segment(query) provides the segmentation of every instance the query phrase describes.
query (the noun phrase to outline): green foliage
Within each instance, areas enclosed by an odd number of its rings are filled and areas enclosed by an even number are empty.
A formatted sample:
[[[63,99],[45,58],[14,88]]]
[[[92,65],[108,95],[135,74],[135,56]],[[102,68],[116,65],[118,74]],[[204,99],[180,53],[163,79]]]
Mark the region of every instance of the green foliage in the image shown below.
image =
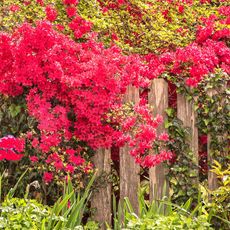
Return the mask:
[[[216,4],[200,4],[200,0],[194,0],[192,5],[186,4],[182,4],[184,8],[183,13],[179,12],[178,7],[178,1],[170,1],[144,0],[129,0],[129,6],[123,5],[111,8],[109,6],[114,0],[100,0],[101,4],[96,0],[80,0],[77,8],[78,12],[83,18],[92,22],[94,26],[94,30],[98,32],[101,40],[108,46],[113,39],[113,35],[117,35],[116,44],[122,48],[126,52],[133,52],[143,54],[151,52],[157,53],[166,48],[174,48],[180,46],[185,46],[195,40],[197,26],[202,25],[201,17],[208,17],[214,14],[219,16],[218,9],[220,5],[228,4],[223,2]],[[50,0],[44,0],[44,6],[37,3],[36,0],[31,0],[28,5],[21,0],[5,0],[0,3],[2,10],[2,21],[1,30],[10,30],[25,21],[31,23],[46,18],[45,11],[45,6],[50,5],[54,6],[58,12],[58,16],[54,24],[61,24],[65,27],[63,33],[73,35],[68,27],[68,23],[72,20],[67,17],[64,6],[61,0],[52,1]],[[20,11],[12,12],[8,9],[12,4],[20,6]],[[217,30],[224,27],[217,19],[216,26]],[[104,11],[105,7],[109,10]]]
[[[185,95],[186,98],[194,104],[194,109],[197,115],[196,120],[196,124],[199,134],[209,135],[209,154],[216,160],[226,167],[229,160],[229,146],[228,144],[230,127],[229,126],[230,109],[229,105],[230,101],[229,92],[227,85],[229,81],[229,76],[221,71],[220,69],[216,69],[214,74],[204,79],[199,83],[197,88],[190,88],[184,85],[179,77],[170,76],[164,75],[165,78],[176,85],[178,93]],[[169,171],[168,175],[172,192],[172,200],[180,204],[190,197],[196,198],[197,193],[197,189],[194,185],[194,181],[197,169],[196,161],[193,157],[194,155],[189,148],[188,141],[190,134],[190,130],[182,127],[182,123],[176,116],[176,111],[170,107],[166,111],[169,120],[165,122],[165,126],[168,130],[170,136],[174,141],[169,144],[169,148],[176,154],[177,159],[173,164],[169,164]],[[207,176],[203,178],[203,180],[207,178]]]
[[[209,136],[208,146],[210,156],[219,163],[216,162],[214,166],[213,172],[217,174],[220,182],[220,187],[214,191],[211,191],[211,200],[208,199],[208,192],[206,195],[206,201],[203,197],[203,202],[205,203],[207,212],[212,212],[214,216],[212,222],[216,229],[229,229],[229,220],[230,216],[229,205],[229,178],[229,134],[230,129],[229,124],[230,111],[229,104],[229,88],[227,87],[229,79],[229,76],[225,74],[220,70],[216,69],[215,73],[200,82],[197,88],[189,88],[181,84],[179,79],[174,78],[173,76],[169,77],[171,81],[175,83],[178,89],[178,92],[185,95],[187,99],[193,102],[195,110],[197,114],[197,126],[200,134],[204,134]],[[197,193],[197,189],[191,189],[193,185],[190,175],[190,168],[196,170],[195,165],[191,163],[192,161],[192,153],[186,145],[186,139],[189,135],[189,130],[181,128],[182,124],[176,117],[174,109],[167,109],[168,120],[165,125],[169,130],[170,135],[175,141],[169,146],[176,154],[178,160],[170,167],[168,176],[170,181],[170,186],[172,190],[172,200],[178,204],[186,200],[186,197],[195,197]],[[208,183],[204,179],[203,184]],[[207,166],[211,168],[211,164]]]
[[[1,204],[0,209],[1,212],[0,217],[0,229],[11,230],[29,230],[27,229],[36,230],[42,230],[65,229],[76,229],[95,230],[99,229],[97,223],[93,221],[89,221],[83,228],[81,221],[79,225],[74,223],[72,227],[67,227],[67,224],[69,221],[73,223],[74,221],[65,216],[65,214],[62,216],[61,214],[57,215],[53,214],[53,209],[47,206],[42,205],[35,200],[24,199],[18,198],[10,198],[12,199],[7,199]],[[50,228],[50,223],[54,223],[56,224]],[[78,214],[74,217],[78,218]],[[81,210],[82,213],[85,210]],[[78,202],[75,206],[79,204]]]
[[[23,179],[24,183],[20,184],[17,191],[18,197],[23,197],[27,185],[33,183],[33,181],[38,181],[40,185],[40,188],[37,192],[36,196],[39,196],[43,203],[48,204],[54,204],[56,197],[59,197],[62,192],[62,188],[64,184],[64,181],[59,179],[64,177],[64,174],[56,173],[54,177],[55,181],[47,186],[42,180],[43,171],[56,171],[54,167],[55,166],[44,164],[44,162],[31,163],[28,156],[41,156],[42,154],[38,148],[33,148],[27,138],[25,151],[22,160],[13,162],[5,161],[0,161],[0,171],[5,171],[4,182],[4,186],[2,190],[3,195],[6,195],[8,190],[15,184],[22,173],[27,169],[29,169],[30,173],[26,174]],[[30,132],[34,135],[39,138],[40,133],[37,127],[38,124],[35,118],[29,115],[27,110],[24,96],[10,97],[4,95],[0,95],[0,137],[11,135],[18,137],[26,138],[26,133]],[[82,190],[87,182],[89,176],[91,175],[85,173],[84,170],[79,168],[78,172],[73,175],[74,186],[78,188],[78,190]],[[73,139],[66,143],[76,149],[78,146],[82,146],[85,150],[82,154],[87,161],[90,161],[90,158],[93,154],[93,150],[86,146],[86,144]],[[60,150],[57,148],[51,150],[54,152]],[[31,198],[35,198],[35,195],[30,194]]]
[[[0,27],[2,31],[7,30],[11,30],[16,26],[20,25],[21,24],[25,21],[29,22],[33,22],[35,18],[40,19],[45,17],[45,12],[42,7],[38,4],[37,4],[36,0],[31,1],[31,4],[27,5],[22,4],[25,1],[18,0],[14,1],[8,0],[4,0],[0,2],[1,10],[1,14],[2,20],[1,27]],[[9,10],[10,6],[13,5],[13,4],[19,6],[20,10],[16,12],[13,12]]]
[[[167,108],[166,112],[168,116],[168,120],[165,123],[165,128],[167,128],[170,135],[173,141],[169,143],[169,148],[173,151],[176,156],[175,161],[168,164],[169,171],[168,176],[167,174],[170,184],[171,194],[171,199],[178,204],[182,204],[191,197],[194,199],[197,197],[197,184],[193,182],[197,177],[197,172],[198,170],[196,160],[194,159],[194,155],[190,148],[188,142],[189,144],[190,131],[188,128],[184,128],[181,120],[176,117],[176,111],[172,108]]]
[[[51,216],[52,217],[58,216],[61,215],[65,221],[61,220],[57,221],[51,219],[48,224],[48,227],[44,229],[56,230],[61,229],[59,230],[66,229],[73,229],[77,226],[81,225],[84,212],[86,209],[87,202],[88,202],[91,196],[91,192],[90,190],[96,176],[96,174],[94,174],[94,175],[90,180],[88,184],[83,193],[83,194],[78,193],[76,198],[74,189],[72,184],[70,180],[68,180],[68,184],[64,187],[64,192],[63,196],[59,198],[52,209]]]
[[[216,201],[220,203],[224,202],[228,205],[224,207],[226,208],[230,208],[230,164],[227,165],[229,166],[225,169],[222,169],[222,167],[216,160],[214,166],[213,164],[213,168],[211,171],[215,173],[220,180],[221,182],[221,186],[216,190],[212,192],[212,195],[215,197]]]
[[[23,0],[4,0],[0,2],[0,6],[1,12],[0,19],[2,22],[0,25],[0,29],[3,31],[12,31],[16,27],[20,25],[24,22],[30,23],[34,25],[37,21],[46,19],[46,15],[45,8],[46,6],[50,5],[54,7],[58,13],[57,19],[53,23],[55,29],[57,25],[62,25],[63,27],[62,33],[70,35],[72,37],[74,37],[73,34],[68,25],[72,20],[67,16],[66,11],[66,6],[64,5],[62,0],[43,0],[43,4],[39,4],[36,0],[27,1],[30,3],[26,5]],[[96,14],[96,10],[94,1],[85,1],[89,3],[86,5],[91,7],[85,8],[89,15],[91,14],[93,9],[94,14]],[[18,11],[13,12],[9,9],[11,5],[15,5],[19,7]],[[82,7],[80,7],[83,11]]]
[[[199,129],[200,133],[209,134],[211,140],[209,144],[210,151],[209,154],[216,160],[222,164],[226,166],[226,164],[229,160],[229,145],[228,145],[230,125],[230,109],[229,105],[230,101],[229,93],[229,89],[227,85],[230,79],[229,75],[225,74],[218,69],[217,69],[215,73],[211,76],[205,79],[199,84],[197,89],[194,89],[191,93],[193,99],[195,103],[195,109],[197,113],[197,125]]]
[[[128,0],[129,6],[123,5],[117,7],[109,8],[109,4],[115,1],[101,0],[101,9],[96,3],[96,1],[80,1],[79,13],[85,18],[93,22],[95,26],[95,30],[99,32],[102,39],[105,43],[109,43],[109,41],[113,40],[113,34],[116,34],[117,38],[115,42],[126,52],[132,52],[144,54],[151,52],[158,52],[165,48],[174,48],[180,46],[185,46],[195,39],[196,30],[196,26],[201,25],[200,17],[203,16],[209,17],[212,13],[218,15],[218,6],[214,4],[200,4],[200,0],[193,1],[193,5],[183,4],[185,12],[181,13],[178,10],[178,1],[170,1],[144,0]],[[103,7],[109,9],[105,12],[103,12]],[[217,29],[222,26],[217,22]],[[165,12],[167,16],[163,16]]]
[[[144,0],[129,0],[129,6],[123,5],[117,8],[116,7],[109,9],[108,5],[115,1],[102,0],[101,3],[102,7],[108,8],[109,10],[103,13],[98,8],[96,1],[80,1],[80,5],[84,6],[79,11],[82,16],[90,20],[95,24],[95,28],[100,34],[105,42],[113,40],[112,35],[116,34],[117,38],[116,42],[124,51],[145,54],[151,52],[156,53],[165,48],[174,48],[180,46],[185,46],[195,39],[196,27],[197,26],[202,24],[200,17],[208,17],[213,14],[219,15],[218,12],[218,4],[200,4],[200,0],[193,1],[193,5],[183,4],[185,12],[181,13],[178,10],[178,1],[170,1]],[[216,27],[221,29],[221,26],[217,21]],[[92,9],[92,4],[94,7],[94,13],[88,9]],[[164,16],[164,12],[168,12],[166,17]],[[222,2],[221,4],[226,4]]]
[[[185,95],[188,99],[194,103],[194,109],[197,115],[196,120],[197,120],[196,125],[198,128],[200,134],[209,134],[211,141],[209,147],[211,151],[211,155],[222,164],[227,163],[226,159],[230,160],[229,159],[229,146],[227,140],[229,140],[230,120],[230,109],[229,105],[230,101],[228,83],[230,79],[229,75],[225,73],[220,69],[216,69],[214,73],[211,74],[200,82],[196,88],[190,88],[185,86],[182,82],[180,78],[176,78],[172,76],[166,76],[167,79],[172,82],[177,86],[178,93]]]
[[[84,227],[84,230],[99,230],[99,226],[98,223],[97,223],[94,221],[88,221]]]
[[[127,229],[140,229],[147,230],[160,229],[164,230],[185,229],[194,229],[200,230],[211,229],[210,224],[206,222],[206,219],[202,216],[198,217],[195,222],[192,218],[191,218],[180,215],[179,215],[175,213],[169,216],[165,216],[155,215],[152,219],[146,218],[141,219],[137,218],[133,218],[129,221],[127,225]]]
[[[16,230],[20,229],[23,230],[29,229],[38,230],[42,228],[42,225],[48,222],[50,214],[50,208],[39,203],[35,200],[31,200],[24,198],[25,199],[18,198],[14,198],[14,195],[18,187],[21,182],[27,171],[25,171],[18,180],[14,187],[10,189],[5,197],[3,202],[0,201],[0,229],[11,230]],[[1,192],[2,190],[4,172],[0,177],[0,190]],[[0,192],[0,199],[2,197],[2,193]]]
[[[19,184],[23,178],[26,172],[20,177],[18,182],[8,193],[3,201],[0,206],[0,228],[8,230],[24,229],[43,230],[82,229],[83,216],[84,216],[87,204],[91,196],[91,188],[96,176],[96,174],[91,178],[88,184],[83,193],[76,194],[70,179],[68,179],[68,183],[65,183],[64,189],[63,196],[59,198],[52,208],[48,206],[45,206],[39,203],[35,200],[31,200],[26,198],[21,199],[19,198],[13,198],[16,190]],[[96,222],[90,221],[85,227],[85,229],[92,230],[98,229]],[[0,188],[2,188],[2,176],[0,176]],[[28,195],[27,193],[25,197]]]
[[[29,117],[27,112],[26,109],[26,103],[22,96],[20,96],[16,98],[9,97],[1,95],[0,98],[0,124],[1,128],[0,133],[1,136],[5,136],[10,134],[16,136],[22,135],[24,133],[33,128],[33,126],[35,122],[33,118]]]
[[[212,216],[203,210],[202,204],[200,202],[195,208],[191,208],[192,204],[192,199],[187,200],[187,202],[180,206],[174,204],[170,201],[164,200],[155,200],[150,204],[144,200],[144,194],[140,193],[138,198],[139,204],[139,215],[136,214],[133,209],[128,198],[124,199],[123,205],[119,202],[117,206],[115,198],[114,196],[113,202],[114,230],[127,229],[141,229],[145,230],[160,229],[169,229],[167,230],[176,229],[198,229],[202,230],[209,229],[213,229],[209,221]]]
[[[217,224],[224,229],[229,229],[230,225],[230,164],[225,168],[222,167],[221,164],[216,161],[215,160],[213,167],[211,171],[215,173],[218,179],[219,179],[220,185],[216,190],[212,191],[210,191],[211,197],[211,201],[210,206],[217,217],[216,221],[214,222],[217,226]],[[218,224],[221,223],[221,226]]]
[[[26,103],[22,96],[16,98],[4,96],[5,95],[0,95],[0,136],[12,135],[16,137],[23,137],[28,130],[32,130],[36,123],[34,119],[28,115],[26,108]],[[29,163],[28,159],[23,158],[20,162],[6,162],[0,161],[0,171],[5,171],[4,185],[2,192],[5,196],[7,192],[16,182],[17,184],[18,179],[25,169],[27,169]],[[30,175],[26,175],[23,179],[25,183],[20,185],[21,189],[18,190],[18,196],[23,195],[26,186],[28,182],[27,180]],[[28,155],[27,149],[24,155]]]
[[[50,218],[50,208],[41,204],[34,200],[30,200],[17,198],[10,198],[12,199],[7,199],[1,204],[0,208],[1,212],[0,217],[0,229],[11,230],[16,230],[20,229],[24,230],[31,229],[37,230],[41,229],[42,224],[47,223],[49,223],[48,222]]]

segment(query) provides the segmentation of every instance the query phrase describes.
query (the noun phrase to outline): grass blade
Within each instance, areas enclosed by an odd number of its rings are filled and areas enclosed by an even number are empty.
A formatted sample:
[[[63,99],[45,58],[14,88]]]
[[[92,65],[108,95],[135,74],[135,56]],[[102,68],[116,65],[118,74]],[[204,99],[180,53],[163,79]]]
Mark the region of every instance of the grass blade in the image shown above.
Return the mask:
[[[23,174],[22,174],[13,188],[11,188],[7,195],[7,199],[9,199],[13,198],[15,192],[18,186],[25,175],[27,173],[28,169],[27,168]]]

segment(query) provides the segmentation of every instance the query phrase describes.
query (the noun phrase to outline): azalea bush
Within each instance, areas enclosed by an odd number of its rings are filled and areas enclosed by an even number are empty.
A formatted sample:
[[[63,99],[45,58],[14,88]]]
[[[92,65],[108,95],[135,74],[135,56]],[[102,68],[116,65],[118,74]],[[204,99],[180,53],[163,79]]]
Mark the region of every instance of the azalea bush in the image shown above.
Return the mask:
[[[108,0],[84,1],[80,0],[66,1],[58,0],[54,2],[49,0],[14,1],[10,0],[4,0],[3,11],[5,15],[2,26],[5,29],[11,29],[16,25],[12,22],[23,23],[25,19],[29,22],[33,22],[37,20],[46,18],[54,23],[55,27],[66,34],[71,34],[78,39],[92,28],[100,34],[100,39],[108,45],[114,41],[127,52],[134,52],[143,54],[152,53],[157,53],[165,50],[188,45],[196,39],[196,34],[198,29],[202,29],[202,34],[209,34],[215,27],[220,35],[223,29],[227,33],[226,27],[229,23],[229,11],[228,2],[224,0],[207,1],[205,0],[191,0],[187,1],[183,0],[170,0],[164,1],[152,0],[148,1],[136,0],[126,1],[128,0]],[[83,26],[81,29],[74,27],[77,23]],[[215,24],[210,24],[211,19]],[[208,28],[203,27],[208,24]],[[82,20],[82,17],[88,21]]]
[[[228,150],[229,123],[226,114],[230,113],[228,105],[230,62],[230,54],[229,41],[230,35],[229,20],[230,10],[227,0],[183,0],[151,1],[133,0],[106,1],[100,0],[91,1],[75,0],[42,0],[20,1],[5,0],[0,3],[1,8],[0,57],[0,154],[1,168],[8,178],[4,187],[10,188],[24,169],[29,167],[30,173],[25,179],[25,185],[38,180],[41,185],[38,195],[45,203],[53,204],[55,197],[62,194],[63,185],[69,175],[75,188],[80,190],[85,188],[95,168],[90,159],[99,148],[118,148],[127,145],[136,162],[144,168],[152,167],[164,162],[168,162],[170,185],[174,201],[182,204],[188,197],[197,195],[197,188],[193,187],[192,180],[197,166],[192,163],[192,152],[186,142],[189,132],[175,116],[177,110],[167,109],[168,120],[165,124],[169,132],[158,133],[158,127],[163,125],[164,121],[160,115],[153,117],[153,109],[148,104],[148,88],[153,78],[163,78],[169,82],[170,92],[174,90],[186,96],[192,102],[197,113],[197,124],[200,135],[200,171],[203,175],[202,182],[207,178],[207,134],[213,138],[209,146],[213,154],[222,164],[226,164],[225,154]],[[139,104],[123,103],[127,89],[130,85],[141,92],[142,97]],[[176,108],[175,98],[169,102]],[[210,96],[210,89],[216,93]],[[25,191],[21,189],[20,196]],[[177,221],[180,217],[174,216]]]
[[[23,156],[23,154],[21,154],[24,150],[25,143],[23,139],[18,139],[12,136],[6,136],[0,139],[0,160],[16,161],[20,160]]]
[[[10,34],[1,33],[1,53],[2,57],[1,74],[1,85],[0,90],[3,98],[21,98],[18,105],[16,100],[14,106],[14,116],[20,115],[21,108],[19,103],[24,102],[23,108],[26,117],[31,117],[33,121],[23,133],[16,133],[26,138],[26,157],[30,160],[32,170],[38,171],[46,184],[50,184],[55,178],[55,182],[61,183],[69,172],[80,188],[85,186],[79,182],[84,175],[92,172],[93,165],[88,161],[90,152],[99,148],[108,148],[113,145],[121,146],[128,142],[132,154],[138,163],[146,167],[150,167],[171,158],[171,152],[166,150],[164,142],[168,142],[167,133],[164,138],[156,133],[157,128],[162,122],[161,116],[152,117],[150,110],[143,104],[132,106],[131,110],[122,107],[123,98],[129,85],[141,86],[147,84],[143,80],[145,65],[137,55],[124,56],[118,47],[105,48],[103,44],[97,41],[95,33],[88,34],[88,40],[81,42],[77,42],[66,36],[54,30],[51,23],[44,21],[39,21],[35,26],[25,23]],[[156,156],[148,152],[157,142],[161,143],[155,152]],[[121,117],[117,115],[119,109],[125,116]],[[43,185],[43,192],[47,195],[47,189]],[[126,117],[132,114],[131,120]]]
[[[110,147],[114,140],[122,137],[122,133],[120,129],[114,129],[107,121],[107,113],[117,107],[121,106],[122,96],[125,92],[126,87],[130,84],[138,84],[139,80],[137,76],[140,75],[141,67],[139,60],[134,56],[126,56],[122,55],[119,49],[115,47],[104,49],[103,45],[97,42],[92,39],[84,43],[77,43],[70,39],[54,31],[49,23],[41,22],[35,27],[25,24],[11,35],[1,34],[1,44],[3,63],[1,70],[1,93],[13,97],[24,94],[29,115],[35,118],[38,123],[36,127],[39,131],[40,139],[30,133],[28,133],[32,146],[46,153],[53,147],[60,145],[62,141],[70,142],[72,138],[85,142],[94,149],[102,147]],[[149,124],[155,129],[161,122],[160,118],[153,119],[145,108],[135,111],[143,114],[144,118],[149,119]]]

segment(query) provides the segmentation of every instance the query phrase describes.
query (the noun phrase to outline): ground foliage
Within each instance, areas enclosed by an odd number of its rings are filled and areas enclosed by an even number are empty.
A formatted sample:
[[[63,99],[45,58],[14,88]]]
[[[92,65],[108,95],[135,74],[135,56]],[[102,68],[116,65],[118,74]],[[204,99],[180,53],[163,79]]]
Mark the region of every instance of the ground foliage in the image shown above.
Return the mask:
[[[212,136],[211,148],[214,156],[222,163],[227,164],[229,126],[228,85],[230,69],[229,42],[230,33],[229,26],[230,9],[227,1],[196,1],[173,0],[159,1],[122,0],[118,1],[79,1],[74,0],[56,1],[16,1],[4,0],[1,4],[2,31],[13,33],[1,35],[1,50],[4,56],[1,66],[1,89],[3,105],[1,107],[1,136],[12,134],[17,137],[26,136],[30,158],[34,165],[39,162],[38,167],[47,183],[51,182],[56,171],[64,178],[63,169],[73,173],[80,169],[80,179],[85,172],[90,172],[92,166],[87,160],[88,153],[99,147],[109,147],[114,143],[120,145],[127,140],[133,148],[132,155],[144,166],[153,166],[156,162],[156,157],[151,154],[144,158],[147,149],[151,149],[153,141],[169,142],[165,134],[162,140],[155,135],[156,128],[162,122],[160,118],[150,119],[148,109],[143,103],[140,107],[121,109],[122,96],[129,84],[145,88],[153,78],[163,77],[176,86],[179,92],[184,94],[195,103],[195,108],[198,114],[198,126],[200,134]],[[190,191],[191,163],[190,158],[191,152],[185,142],[188,135],[181,127],[180,121],[176,121],[172,111],[168,110],[170,121],[167,125],[174,141],[168,143],[177,156],[173,170],[177,183],[174,188],[177,198],[183,200],[194,193]],[[171,157],[170,152],[164,151],[162,159],[157,162]],[[50,22],[35,22],[45,19]],[[32,25],[24,24],[20,25],[26,21]],[[127,118],[127,110],[131,116]],[[144,146],[139,145],[144,141]]]

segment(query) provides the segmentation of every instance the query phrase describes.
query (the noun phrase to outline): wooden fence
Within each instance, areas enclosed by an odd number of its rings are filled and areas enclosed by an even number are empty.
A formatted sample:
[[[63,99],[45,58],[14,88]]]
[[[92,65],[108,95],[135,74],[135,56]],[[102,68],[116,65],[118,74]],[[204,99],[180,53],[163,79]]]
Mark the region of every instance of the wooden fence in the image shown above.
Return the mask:
[[[135,163],[133,158],[128,153],[128,146],[125,146],[120,149],[119,173],[120,183],[120,197],[121,201],[124,197],[128,197],[136,212],[138,212],[138,200],[137,195],[140,182],[140,166]],[[195,125],[196,120],[196,116],[193,108],[193,104],[187,101],[183,95],[177,95],[177,116],[183,123],[184,127],[189,127],[191,130],[191,137],[189,143],[188,143],[195,156],[195,162],[198,167],[198,131]],[[111,225],[112,208],[111,210],[112,203],[111,184],[107,183],[96,193],[94,195],[91,202],[91,207],[96,208],[95,219],[101,223],[106,222]],[[155,108],[153,116],[159,114],[166,118],[165,110],[168,106],[168,83],[163,79],[153,79],[148,96],[148,103]],[[150,200],[157,198],[162,198],[164,184],[167,185],[166,176],[166,170],[162,164],[150,169],[149,172],[150,194]],[[111,151],[102,149],[98,150],[94,158],[94,164],[99,171],[98,175],[104,171],[109,174],[111,171]],[[130,102],[139,103],[139,91],[134,87],[129,87],[128,91],[125,98],[125,102]],[[211,171],[208,175],[208,180],[209,188],[212,189],[216,186],[216,179]],[[199,171],[197,166],[197,179],[194,183],[198,182]],[[163,124],[159,129],[161,133],[164,129]],[[212,162],[212,160],[209,156],[209,161]]]

